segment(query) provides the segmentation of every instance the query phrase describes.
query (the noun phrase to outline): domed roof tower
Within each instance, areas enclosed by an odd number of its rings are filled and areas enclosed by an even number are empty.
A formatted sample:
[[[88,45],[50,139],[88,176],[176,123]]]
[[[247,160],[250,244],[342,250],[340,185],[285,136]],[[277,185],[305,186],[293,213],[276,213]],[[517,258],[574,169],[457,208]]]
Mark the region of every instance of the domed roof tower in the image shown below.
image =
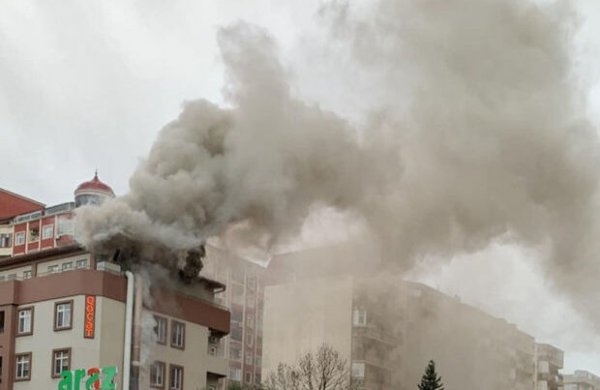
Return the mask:
[[[75,204],[77,208],[84,205],[95,205],[103,203],[107,199],[116,197],[111,187],[99,180],[97,171],[96,170],[94,177],[89,181],[80,184],[74,192],[75,198]]]

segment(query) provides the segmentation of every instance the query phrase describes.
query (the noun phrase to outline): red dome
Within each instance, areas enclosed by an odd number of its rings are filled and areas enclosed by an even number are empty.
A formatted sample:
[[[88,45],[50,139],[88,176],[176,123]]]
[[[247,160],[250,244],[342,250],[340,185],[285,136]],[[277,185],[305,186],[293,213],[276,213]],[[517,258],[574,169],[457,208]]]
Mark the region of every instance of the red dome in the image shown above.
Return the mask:
[[[108,194],[114,197],[114,193],[111,187],[99,180],[97,172],[96,172],[92,180],[83,183],[79,185],[75,191],[76,195],[81,192],[103,192]]]

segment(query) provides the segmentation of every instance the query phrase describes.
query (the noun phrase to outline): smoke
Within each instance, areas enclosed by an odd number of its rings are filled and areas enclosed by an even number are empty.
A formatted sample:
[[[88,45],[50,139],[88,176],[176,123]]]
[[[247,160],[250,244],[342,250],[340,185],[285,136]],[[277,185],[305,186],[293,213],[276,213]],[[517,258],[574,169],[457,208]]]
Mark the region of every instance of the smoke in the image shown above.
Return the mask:
[[[202,99],[185,103],[181,115],[162,129],[148,157],[142,161],[130,180],[130,192],[97,208],[82,208],[77,215],[78,240],[93,250],[133,247],[156,261],[157,253],[193,249],[215,235],[268,248],[293,240],[314,208],[332,207],[365,224],[381,245],[384,260],[406,270],[424,255],[446,256],[480,250],[498,239],[520,242],[548,255],[545,270],[551,280],[596,318],[600,318],[591,285],[599,274],[595,242],[596,233],[598,141],[596,132],[585,118],[585,102],[572,70],[571,42],[578,21],[566,0],[540,4],[519,0],[379,0],[358,8],[347,2],[331,2],[320,11],[319,21],[327,26],[329,46],[349,64],[338,63],[339,78],[349,73],[348,101],[367,100],[361,120],[352,122],[302,99],[294,88],[293,81],[282,64],[273,38],[265,30],[242,23],[219,30],[218,39],[226,77],[224,107]],[[313,67],[319,67],[320,57],[313,58]]]

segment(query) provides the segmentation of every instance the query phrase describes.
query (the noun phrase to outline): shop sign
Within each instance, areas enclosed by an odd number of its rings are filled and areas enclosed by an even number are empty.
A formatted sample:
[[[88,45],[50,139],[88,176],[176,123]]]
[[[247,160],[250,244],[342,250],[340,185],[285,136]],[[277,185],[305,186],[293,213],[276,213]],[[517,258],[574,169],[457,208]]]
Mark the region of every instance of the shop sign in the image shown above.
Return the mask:
[[[100,368],[79,369],[61,372],[61,379],[58,384],[58,390],[116,390],[116,384],[113,382],[118,371],[116,366],[111,366]]]
[[[93,339],[95,335],[95,323],[96,301],[96,297],[89,295],[85,297],[84,330],[84,338]]]

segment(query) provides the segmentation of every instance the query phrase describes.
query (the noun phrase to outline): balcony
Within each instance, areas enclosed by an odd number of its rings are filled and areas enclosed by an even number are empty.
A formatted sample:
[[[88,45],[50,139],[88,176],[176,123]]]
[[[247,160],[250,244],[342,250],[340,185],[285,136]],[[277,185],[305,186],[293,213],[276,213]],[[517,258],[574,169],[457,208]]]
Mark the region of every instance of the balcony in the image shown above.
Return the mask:
[[[393,336],[388,332],[386,332],[374,326],[370,325],[364,326],[353,326],[353,335],[370,339],[378,342],[384,344],[394,347],[402,344],[402,338]]]

